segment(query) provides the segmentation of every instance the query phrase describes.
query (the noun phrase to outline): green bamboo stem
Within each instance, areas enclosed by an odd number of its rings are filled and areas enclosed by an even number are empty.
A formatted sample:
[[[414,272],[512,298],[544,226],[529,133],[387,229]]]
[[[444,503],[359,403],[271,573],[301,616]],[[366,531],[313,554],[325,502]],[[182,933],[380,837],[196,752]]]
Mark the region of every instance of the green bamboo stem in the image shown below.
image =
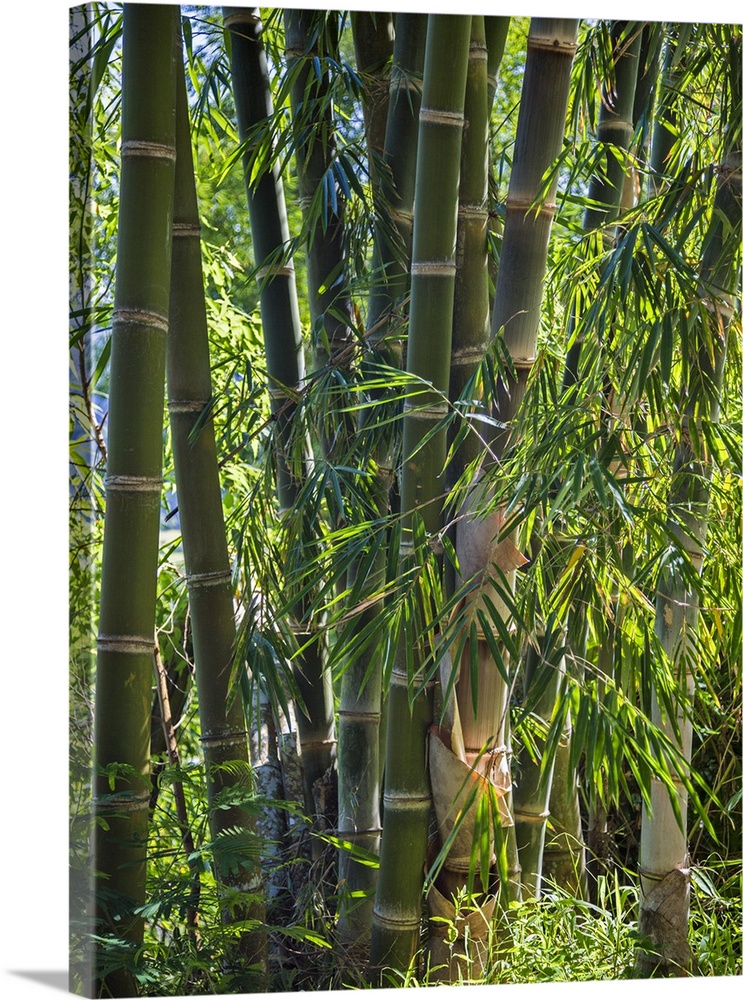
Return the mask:
[[[586,855],[586,884],[591,902],[596,903],[599,876],[608,870],[609,858],[609,843],[608,816],[604,791],[606,783],[604,780],[604,788],[599,788],[594,782],[587,788],[588,812],[585,835]],[[614,676],[614,659],[617,634],[616,617],[621,611],[621,604],[616,593],[612,600],[612,610],[607,617],[606,630],[601,639],[597,665],[597,702],[603,704],[606,690],[606,680]]]
[[[541,894],[542,867],[550,799],[555,767],[545,768],[543,762],[525,756],[520,762],[519,779],[513,793],[515,827],[521,871],[521,898],[539,898]],[[544,687],[531,707],[531,711],[545,726],[549,726],[565,673],[565,656],[554,657],[555,637],[548,645],[542,633],[537,638],[535,646],[530,646],[526,658],[524,677],[524,688],[526,697],[538,676]],[[544,741],[537,740],[540,749],[544,749]],[[544,671],[548,674],[545,682]]]
[[[335,206],[329,198],[325,210],[313,217],[309,214],[311,204],[335,157],[336,142],[331,105],[329,101],[330,82],[327,70],[322,70],[319,80],[315,68],[325,55],[337,56],[337,13],[285,9],[284,16],[287,67],[292,76],[290,91],[293,125],[297,139],[295,154],[300,202],[307,225],[307,269],[308,293],[316,367],[322,367],[332,360],[341,357],[352,342],[350,324],[351,309],[345,260],[344,197],[334,178],[329,179],[334,191]]]
[[[273,107],[259,9],[223,7],[224,26],[231,36],[231,73],[240,141],[245,144],[243,160],[252,241],[258,282],[272,413],[276,422],[277,490],[280,512],[293,508],[302,481],[306,473],[307,456],[292,460],[292,418],[296,408],[295,400],[305,381],[305,362],[294,268],[288,255],[290,236],[281,174],[277,162],[251,180],[252,158],[255,148],[255,129],[272,119]]]
[[[297,457],[292,422],[297,395],[306,377],[294,269],[285,256],[290,240],[282,182],[277,164],[251,181],[251,142],[257,127],[271,119],[273,110],[265,51],[262,42],[262,26],[258,8],[224,8],[224,27],[231,32],[231,64],[239,135],[246,146],[243,161],[252,238],[260,285],[260,298],[272,407],[277,423],[277,493],[281,513],[293,510],[311,458],[306,449]],[[296,713],[301,746],[305,810],[309,816],[316,816],[314,786],[334,766],[335,740],[332,682],[325,661],[324,646],[315,641],[292,661],[293,674],[305,707]],[[294,628],[297,645],[301,648],[314,637],[298,622]],[[303,608],[299,608],[295,617],[302,618]]]
[[[557,886],[577,898],[585,898],[585,869],[586,865],[578,781],[575,769],[570,764],[572,732],[572,720],[568,711],[565,723],[555,755],[549,803],[549,823],[543,851],[542,870],[542,880]]]
[[[486,350],[489,330],[488,263],[486,238],[488,170],[488,62],[484,18],[472,16],[465,100],[457,222],[457,266],[454,295],[452,343],[449,397],[458,400]],[[496,775],[499,781],[508,757],[497,752],[503,745],[503,725],[506,715],[507,692],[484,639],[477,642],[477,649],[472,652],[468,638],[464,642],[455,697],[461,735],[458,748],[448,726],[439,737],[431,737],[431,782],[441,844],[446,842],[453,816],[462,808],[462,785],[469,787],[473,781],[483,796],[492,780],[490,763],[497,760]],[[429,960],[435,980],[455,982],[461,977],[480,977],[488,952],[489,922],[495,900],[481,900],[476,909],[466,904],[457,911],[455,902],[467,885],[476,832],[472,808],[446,858],[429,897]],[[451,483],[458,479],[464,467],[482,454],[482,441],[472,433],[464,439],[446,473]],[[478,713],[474,712],[471,664],[473,653],[477,662]],[[458,939],[450,942],[440,916],[454,920]],[[482,563],[470,568],[482,575],[490,549],[486,544],[478,554]],[[475,890],[487,888],[489,872],[481,873],[478,866]],[[470,557],[457,541],[464,563]],[[474,778],[480,769],[483,781]],[[470,525],[462,524],[466,535]]]
[[[392,349],[385,337],[396,326],[391,315],[393,301],[399,309],[398,327],[404,311],[401,303],[408,286],[415,157],[417,146],[417,121],[415,113],[421,94],[410,83],[422,73],[426,16],[399,14],[398,18],[389,88],[383,158],[386,179],[384,192],[380,191],[381,179],[377,174],[373,190],[377,212],[386,214],[385,225],[375,225],[374,259],[367,325],[370,341],[391,363],[400,362],[400,350]],[[381,835],[380,801],[384,744],[382,721],[382,649],[374,644],[343,666],[338,724],[338,837],[378,855]],[[340,900],[337,928],[338,938],[355,960],[362,960],[368,951],[378,870],[355,860],[347,850],[340,850],[338,861]],[[393,434],[389,428],[373,429],[374,413],[361,412],[359,426],[376,436],[370,470],[374,478],[371,489],[375,514],[381,520],[387,513],[393,476],[392,461]],[[382,590],[386,574],[386,549],[380,545],[364,582],[359,579],[361,560],[352,568],[348,585],[368,599]],[[407,220],[397,246],[390,241],[389,228],[392,224],[390,200],[403,213],[396,218]],[[357,633],[367,627],[381,611],[382,599],[374,600],[354,623]],[[383,400],[383,393],[373,392],[369,398]],[[398,289],[393,291],[393,271]]]
[[[496,416],[507,428],[495,435],[492,445],[496,457],[501,458],[507,448],[510,424],[522,400],[528,376],[534,363],[548,243],[555,206],[557,179],[540,195],[543,177],[560,152],[564,131],[572,62],[576,46],[577,20],[535,19],[531,22],[512,170],[506,206],[506,216],[491,326],[491,338],[502,337],[513,366],[501,385],[494,408]]]
[[[351,22],[357,71],[363,83],[362,98],[370,178],[373,186],[377,183],[377,160],[383,157],[389,100],[389,81],[395,33],[392,14],[388,12],[366,12],[353,10],[351,14]]]
[[[726,357],[728,325],[733,314],[733,293],[740,260],[741,224],[741,164],[740,119],[728,127],[717,172],[717,190],[700,271],[698,308],[687,385],[681,395],[685,402],[668,500],[668,527],[680,550],[685,553],[697,576],[702,575],[710,493],[709,470],[693,442],[699,438],[688,429],[700,421],[716,422],[719,418],[721,389]],[[653,942],[651,951],[638,950],[637,966],[641,974],[686,974],[691,960],[688,938],[690,876],[687,837],[688,791],[677,768],[674,775],[675,797],[681,820],[677,822],[669,792],[659,779],[652,777],[650,806],[643,803],[640,851],[641,899],[639,930]],[[693,735],[691,706],[694,698],[694,643],[699,617],[698,594],[671,565],[663,574],[657,589],[655,631],[679,678],[674,720],[670,718],[653,688],[651,719],[680,750],[684,761],[690,761]],[[740,36],[731,47],[732,77],[740,81]],[[740,115],[740,90],[731,116]]]
[[[413,205],[418,138],[418,117],[420,106],[426,34],[426,14],[397,14],[390,84],[390,97],[384,144],[384,162],[390,178],[380,177],[380,190],[375,191],[375,211],[380,218],[375,225],[372,272],[367,319],[368,343],[399,367],[402,363],[401,329],[407,314],[403,304],[408,293],[410,280],[409,261],[412,247]]]
[[[526,383],[535,359],[543,284],[552,219],[555,211],[556,177],[547,191],[542,191],[542,179],[561,149],[564,131],[572,62],[575,51],[578,22],[574,20],[533,19],[530,26],[513,164],[506,204],[506,217],[491,322],[491,339],[502,338],[512,366],[499,385],[493,408],[496,416],[505,426],[491,441],[494,457],[501,458],[507,450],[511,423],[525,392]],[[509,876],[509,891],[513,886],[522,862],[514,863],[519,841],[514,832],[507,831],[512,872]],[[508,731],[508,720],[504,724],[504,733]]]
[[[486,46],[484,19],[478,16],[473,18],[464,113],[465,118],[457,222],[457,268],[455,282],[449,399],[454,403],[461,399],[465,388],[481,362],[489,341],[488,257],[487,249],[488,199],[489,95],[490,53]],[[471,431],[460,445],[449,466],[448,475],[451,484],[458,480],[464,468],[482,453],[482,440]],[[456,432],[454,427],[449,438]]]
[[[165,335],[168,327],[171,233],[175,155],[175,84],[177,7],[127,5],[124,12],[121,185],[115,296],[112,336],[105,523],[95,699],[93,808],[95,820],[92,848],[99,934],[114,934],[136,949],[142,942],[143,922],[132,911],[144,902],[149,793],[150,711],[152,685],[162,464],[162,421],[165,378]],[[126,970],[111,972],[95,988],[111,996],[135,995],[135,983]],[[116,774],[117,764],[128,768],[125,774]],[[111,788],[106,769],[112,769]]]
[[[193,635],[196,686],[217,881],[225,900],[239,892],[246,898],[223,908],[224,924],[263,918],[261,869],[250,862],[237,866],[223,859],[224,832],[240,828],[255,836],[255,819],[237,804],[226,807],[221,800],[245,787],[246,776],[224,767],[240,761],[244,773],[250,764],[242,700],[231,697],[231,678],[236,631],[231,572],[223,517],[214,428],[210,419],[195,429],[212,396],[206,310],[201,260],[200,229],[193,166],[185,76],[181,70],[177,84],[177,148],[170,312],[167,357],[168,402],[180,520]],[[239,933],[226,959],[228,968],[236,974],[253,967],[254,983],[260,989],[266,972],[265,934],[261,931]]]
[[[485,16],[485,22],[486,40],[488,52],[488,114],[490,119],[497,86],[498,75],[507,39],[511,19],[506,17]],[[488,254],[489,289],[489,307],[492,315],[493,293],[497,280],[497,263],[493,254]],[[494,234],[500,234],[502,230],[502,222],[496,212],[489,213],[488,222],[488,231]],[[491,162],[489,169],[489,188],[494,192],[497,187]]]
[[[412,539],[414,515],[419,515],[433,543],[442,528],[446,434],[443,428],[423,440],[447,411],[441,407],[449,386],[455,265],[456,222],[465,90],[471,17],[458,15],[429,15],[415,187],[418,224],[413,235],[410,319],[407,370],[432,387],[406,402],[403,429],[403,457],[401,502],[403,517],[402,568],[409,566],[415,552]],[[426,765],[426,732],[431,720],[431,696],[421,689],[421,674],[408,678],[404,642],[416,641],[413,636],[402,639],[390,681],[384,805],[384,829],[371,939],[371,964],[374,976],[391,967],[403,973],[413,966],[419,942],[424,859],[426,853],[431,796]]]
[[[611,28],[614,63],[614,79],[611,91],[608,84],[604,84],[596,136],[597,143],[606,145],[606,153],[602,168],[594,173],[589,184],[588,203],[583,215],[583,228],[586,233],[609,225],[619,217],[626,178],[626,168],[621,152],[628,150],[634,134],[634,122],[633,117],[642,33],[634,28],[631,36],[626,38],[627,22],[613,22]],[[567,352],[563,382],[563,390],[573,386],[579,377],[578,365],[584,340],[582,333],[572,339],[575,326],[575,316],[573,312],[569,323],[568,339],[572,341]],[[610,229],[603,233],[604,245],[611,246],[613,235]]]
[[[484,21],[486,45],[487,49],[487,102],[488,112],[492,111],[493,102],[497,86],[498,76],[505,48],[511,17],[493,16],[485,16]]]
[[[568,709],[555,753],[552,784],[550,792],[548,828],[544,846],[542,868],[543,881],[556,886],[578,898],[586,898],[586,861],[578,770],[571,763],[573,726],[571,713]],[[566,668],[572,683],[580,682],[586,657],[588,634],[588,626],[585,616],[573,609],[572,633],[575,637],[571,646],[569,628],[566,646]]]
[[[684,62],[683,53],[692,25],[669,25],[663,56],[663,66],[658,91],[651,144],[650,181],[652,192],[657,195],[661,190],[670,167],[670,158],[677,139],[677,128],[678,118],[676,106],[678,99],[678,84],[684,73]]]

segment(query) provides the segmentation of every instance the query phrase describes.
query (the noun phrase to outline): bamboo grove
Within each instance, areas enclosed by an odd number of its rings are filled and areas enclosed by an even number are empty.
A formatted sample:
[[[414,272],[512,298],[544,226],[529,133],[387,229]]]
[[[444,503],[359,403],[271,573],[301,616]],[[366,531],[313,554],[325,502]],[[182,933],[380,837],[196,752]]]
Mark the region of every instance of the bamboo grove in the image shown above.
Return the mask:
[[[735,871],[740,867],[741,35],[739,26],[418,13],[96,4],[71,10],[70,372],[71,934],[73,990],[92,997],[741,973]],[[578,921],[591,959],[579,968],[578,945],[555,966],[522,944],[562,920]],[[613,945],[595,943],[612,920]]]

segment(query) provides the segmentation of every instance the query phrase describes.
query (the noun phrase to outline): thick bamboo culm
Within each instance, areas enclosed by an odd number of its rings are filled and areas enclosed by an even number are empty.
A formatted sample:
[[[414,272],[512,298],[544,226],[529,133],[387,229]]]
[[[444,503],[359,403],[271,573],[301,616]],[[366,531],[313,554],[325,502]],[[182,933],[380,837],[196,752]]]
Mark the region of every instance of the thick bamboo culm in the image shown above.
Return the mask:
[[[402,563],[407,567],[413,557],[413,517],[420,516],[433,545],[442,529],[446,435],[444,427],[430,434],[447,410],[442,403],[448,393],[452,329],[457,207],[464,103],[471,17],[458,15],[429,15],[425,58],[415,190],[418,224],[414,227],[407,371],[432,386],[406,400],[403,425],[403,458],[401,500],[403,518]],[[377,978],[387,966],[403,972],[412,967],[418,949],[422,891],[431,799],[426,763],[426,737],[431,718],[431,703],[419,668],[415,677],[408,678],[406,650],[399,648],[390,682],[384,801],[384,821],[379,878],[373,916],[370,965]],[[400,643],[415,642],[415,636],[404,636]]]
[[[466,788],[472,799],[461,827],[429,894],[429,964],[433,981],[455,982],[481,976],[487,957],[494,898],[467,899],[456,910],[467,881],[476,835],[476,803],[489,792],[491,777],[500,780],[504,758],[500,754],[494,775],[483,763],[497,759],[488,752],[502,745],[502,730],[505,717],[504,686],[484,640],[473,651],[467,638],[461,653],[459,673],[443,727],[430,735],[430,760],[431,782],[440,844],[446,844],[455,818],[467,801]],[[489,77],[484,18],[472,16],[464,112],[465,125],[462,144],[457,227],[457,265],[453,309],[453,327],[449,394],[452,401],[458,400],[487,348],[489,329],[487,228]],[[461,444],[446,473],[450,481],[456,481],[464,467],[484,452],[480,438],[471,433]],[[475,657],[479,693],[477,714],[473,712],[471,661]],[[480,893],[489,883],[489,872],[478,872],[477,889]],[[453,920],[458,937],[451,942],[451,932],[441,918]],[[478,553],[486,564],[490,546]],[[471,525],[459,522],[462,526],[466,540]],[[448,677],[441,677],[442,691],[448,688]],[[483,565],[470,567],[482,573]],[[470,622],[463,617],[466,632]],[[496,786],[497,795],[504,790]]]
[[[383,158],[390,92],[389,83],[395,33],[393,15],[389,12],[366,12],[353,10],[351,14],[351,22],[357,71],[363,83],[361,98],[364,116],[369,172],[373,185],[377,184],[377,160]]]
[[[534,18],[531,22],[527,44],[527,55],[514,153],[514,161],[506,202],[506,216],[491,321],[491,339],[497,341],[502,338],[512,366],[497,387],[497,396],[493,403],[494,415],[505,425],[490,441],[494,459],[502,458],[508,447],[511,423],[521,402],[535,357],[543,286],[557,183],[556,177],[547,191],[542,191],[542,179],[560,152],[564,132],[572,63],[575,51],[578,24],[577,20],[555,20]],[[519,893],[516,837],[512,828],[507,832],[512,871],[508,879],[510,893]],[[504,732],[509,732],[506,720]]]
[[[491,443],[499,459],[507,449],[510,424],[523,398],[527,379],[534,362],[548,244],[555,207],[557,177],[537,201],[543,178],[562,148],[572,63],[576,47],[578,21],[533,18],[531,22],[527,47],[527,56],[512,170],[506,204],[506,216],[491,324],[491,338],[502,337],[513,365],[495,400],[495,416],[506,426]]]
[[[367,326],[370,331],[368,341],[391,363],[400,363],[399,342],[386,339],[402,322],[405,311],[401,302],[408,290],[414,172],[418,131],[416,111],[421,96],[414,83],[422,75],[426,18],[422,15],[398,14],[387,98],[387,118],[379,149],[375,150],[375,136],[381,127],[377,108],[369,141],[369,156],[381,155],[388,175],[372,170],[373,190],[377,216]],[[382,649],[374,643],[343,666],[338,723],[338,837],[378,855],[381,835],[380,803],[384,744],[382,740]],[[340,942],[358,959],[367,956],[378,870],[353,858],[347,850],[341,848],[338,859],[339,905],[337,931]],[[378,400],[380,408],[361,411],[359,428],[376,436],[370,464],[374,510],[380,519],[387,516],[392,479],[392,428],[372,428],[376,413],[382,412],[384,392],[375,389],[369,393],[370,400]],[[364,582],[357,578],[363,559],[349,573],[349,586],[362,585],[366,600],[383,589],[387,562],[386,547],[381,546]],[[358,618],[354,629],[361,632],[380,612],[382,599],[374,600]],[[360,14],[354,24],[356,40],[363,25],[368,31],[371,18],[382,17],[381,28],[387,23],[382,15]],[[378,374],[367,358],[376,358],[376,351],[369,351],[363,365],[373,378]],[[389,226],[394,226],[400,238],[397,246],[389,237]],[[392,321],[393,304],[398,308],[397,322]]]
[[[220,840],[226,831],[242,829],[255,836],[255,818],[237,804],[226,808],[220,799],[250,786],[248,742],[242,701],[230,688],[236,630],[232,580],[224,521],[213,423],[209,419],[196,431],[197,423],[212,397],[206,309],[202,269],[199,218],[195,184],[185,77],[181,68],[177,83],[177,150],[169,329],[167,345],[168,400],[177,493],[193,638],[195,675],[217,882],[225,898],[237,891],[246,895],[238,905],[224,906],[223,923],[264,919],[261,869],[253,864],[237,866],[223,862]],[[263,987],[266,970],[266,936],[261,930],[237,934],[226,962],[240,978],[235,981],[242,989]],[[242,764],[242,774],[224,766],[236,762]]]
[[[337,12],[285,9],[284,20],[287,67],[293,76],[290,92],[293,125],[297,136],[295,155],[300,204],[306,219],[319,186],[323,183],[337,151],[331,104],[327,101],[330,84],[327,70],[322,68],[318,79],[317,68],[326,56],[337,57],[338,33]],[[335,186],[335,199],[328,199],[325,218],[310,218],[307,236],[307,278],[315,364],[319,368],[343,358],[352,341],[350,325],[351,308],[348,289],[345,256],[345,200],[333,177],[329,182]]]
[[[149,798],[150,724],[162,470],[162,443],[166,337],[168,322],[175,149],[175,95],[178,7],[125,5],[123,30],[121,179],[116,278],[111,355],[105,521],[95,697],[93,810],[95,819],[92,840],[98,934],[113,934],[136,947],[142,941],[143,923],[132,911],[144,902]],[[94,989],[110,996],[131,996],[137,992],[132,976],[123,969],[95,982]],[[127,774],[114,777],[118,765],[127,767]],[[113,793],[105,770],[112,771]]]

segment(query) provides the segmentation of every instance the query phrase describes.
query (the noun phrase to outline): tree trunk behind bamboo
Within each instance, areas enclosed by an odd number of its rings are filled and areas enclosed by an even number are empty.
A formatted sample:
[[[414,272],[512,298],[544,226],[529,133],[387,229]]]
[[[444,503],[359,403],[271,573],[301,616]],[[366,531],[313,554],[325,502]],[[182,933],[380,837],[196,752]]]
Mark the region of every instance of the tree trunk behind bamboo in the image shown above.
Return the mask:
[[[135,951],[142,940],[143,923],[133,910],[144,902],[149,792],[150,723],[162,469],[162,427],[165,377],[165,339],[168,323],[175,146],[175,80],[178,7],[128,5],[124,12],[121,187],[115,298],[112,335],[105,523],[95,699],[93,860],[99,933],[124,939]],[[119,970],[108,975],[96,987],[115,997],[137,993],[131,975]],[[103,948],[97,948],[95,959],[103,957]]]

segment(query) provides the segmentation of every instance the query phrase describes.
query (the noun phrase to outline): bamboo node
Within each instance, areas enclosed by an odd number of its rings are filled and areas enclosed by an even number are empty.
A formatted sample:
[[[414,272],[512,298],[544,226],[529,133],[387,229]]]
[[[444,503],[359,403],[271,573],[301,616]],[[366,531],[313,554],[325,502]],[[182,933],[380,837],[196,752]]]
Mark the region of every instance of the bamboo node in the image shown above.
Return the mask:
[[[253,26],[261,24],[260,16],[253,13],[251,9],[241,9],[224,17],[224,28],[232,30],[236,27],[243,25]]]
[[[120,308],[114,312],[112,320],[114,324],[145,326],[159,331],[167,334],[169,327],[168,317],[152,310],[143,310]]]
[[[420,261],[412,263],[410,270],[411,276],[418,277],[452,277],[456,275],[456,262],[449,260],[443,261]]]
[[[176,150],[174,145],[143,140],[128,139],[122,142],[121,149],[121,157],[144,157],[165,160],[169,162],[175,163],[176,157]]]
[[[185,222],[174,222],[172,225],[172,234],[174,238],[185,238],[189,237],[200,238],[201,232],[201,227],[199,223]]]
[[[151,493],[160,493],[162,486],[162,481],[161,477],[154,477],[130,475],[124,475],[108,474],[105,479],[105,483],[106,491],[121,491]]]
[[[187,413],[186,414],[200,413],[208,403],[208,399],[202,400],[169,400],[168,405],[169,414]]]
[[[187,574],[187,581],[189,588],[196,587],[202,587],[219,586],[226,582],[231,583],[232,578],[229,569],[196,574]]]
[[[436,109],[422,106],[419,113],[419,122],[452,127],[463,128],[464,122],[464,116],[463,112]]]
[[[296,273],[293,264],[280,265],[276,264],[270,264],[262,267],[256,271],[256,276],[259,281],[267,277],[292,277]]]
[[[527,49],[542,49],[553,52],[558,52],[562,54],[573,56],[577,50],[577,46],[576,42],[557,38],[550,36],[539,36],[530,34],[528,40]]]
[[[403,406],[403,412],[407,414],[411,414],[422,419],[426,419],[438,421],[447,415],[448,409],[447,404],[437,404],[430,406],[417,405],[406,400]]]
[[[248,735],[246,730],[240,730],[224,733],[202,734],[199,741],[203,744],[218,745],[228,746],[231,745],[241,744],[246,740]]]
[[[486,342],[477,345],[464,347],[458,350],[453,351],[451,355],[451,365],[454,366],[478,362],[481,360],[488,346]]]
[[[396,793],[392,791],[385,791],[383,798],[385,808],[392,807],[402,810],[419,811],[423,808],[427,810],[430,808],[431,798],[430,794],[414,796],[406,792]]]
[[[549,219],[553,217],[556,211],[556,203],[546,201],[539,203],[535,203],[534,200],[521,199],[517,197],[508,195],[506,202],[506,207],[507,211],[520,212],[527,216],[532,211],[535,215],[546,215]]]
[[[489,217],[489,212],[487,206],[482,202],[459,202],[458,207],[458,216],[465,220],[473,220],[485,223]]]
[[[135,792],[127,791],[119,794],[105,794],[105,803],[101,804],[101,796],[94,796],[95,811],[109,816],[115,813],[134,813],[149,808],[150,792]]]
[[[470,41],[469,52],[470,59],[487,61],[488,53],[487,45],[480,41]]]
[[[154,650],[154,638],[134,635],[109,635],[104,633],[97,636],[97,646],[99,651],[105,652],[122,653],[132,655],[151,655]]]
[[[603,121],[601,123],[600,130],[601,134],[605,131],[621,131],[627,133],[632,134],[633,130],[633,126],[632,122],[617,116]]]

